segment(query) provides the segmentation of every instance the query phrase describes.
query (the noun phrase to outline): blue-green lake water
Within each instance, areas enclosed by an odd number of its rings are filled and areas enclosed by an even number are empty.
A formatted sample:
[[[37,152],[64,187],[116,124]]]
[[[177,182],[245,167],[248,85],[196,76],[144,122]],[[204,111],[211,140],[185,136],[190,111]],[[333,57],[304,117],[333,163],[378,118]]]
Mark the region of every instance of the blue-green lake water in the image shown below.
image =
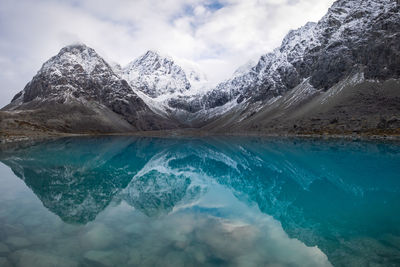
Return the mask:
[[[0,266],[251,266],[400,266],[400,143],[381,142],[286,139],[240,138],[165,138],[99,137],[95,138],[65,138],[0,151]]]

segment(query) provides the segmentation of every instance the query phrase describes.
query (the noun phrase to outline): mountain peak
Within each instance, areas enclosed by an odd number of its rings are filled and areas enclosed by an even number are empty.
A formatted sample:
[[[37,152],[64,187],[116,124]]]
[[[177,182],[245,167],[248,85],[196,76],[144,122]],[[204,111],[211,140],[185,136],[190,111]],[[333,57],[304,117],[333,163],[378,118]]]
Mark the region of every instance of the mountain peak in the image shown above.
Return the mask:
[[[92,48],[83,43],[74,43],[64,47],[60,50],[59,55],[61,54],[68,53],[76,54],[85,53],[96,54],[95,50]]]
[[[162,58],[166,56],[161,55],[161,53],[155,50],[147,50],[145,54],[141,57],[153,57]]]
[[[72,43],[63,47],[64,48],[69,48],[71,49],[76,48],[80,49],[78,48],[86,49],[84,48],[89,48],[85,43],[81,42],[76,42]]]
[[[149,69],[149,67],[152,69],[157,69],[162,65],[167,65],[171,66],[175,64],[174,60],[169,56],[165,55],[163,55],[159,52],[154,50],[148,50],[147,52],[135,60],[131,62],[128,66],[135,67],[139,65],[146,65],[146,69]]]
[[[102,57],[100,57],[94,49],[82,43],[76,43],[63,47],[56,56],[53,57],[43,64],[42,69],[38,72],[50,72],[57,75],[66,71],[78,71],[83,72],[89,74],[99,71],[100,69],[109,71],[111,68]]]
[[[175,63],[173,59],[167,56],[163,56],[159,53],[150,49],[146,53],[130,63],[124,68],[122,70],[122,76],[130,83],[132,87],[137,89],[143,92],[147,95],[153,98],[156,98],[162,95],[171,94],[178,92],[182,93],[191,87],[187,77],[183,69]]]

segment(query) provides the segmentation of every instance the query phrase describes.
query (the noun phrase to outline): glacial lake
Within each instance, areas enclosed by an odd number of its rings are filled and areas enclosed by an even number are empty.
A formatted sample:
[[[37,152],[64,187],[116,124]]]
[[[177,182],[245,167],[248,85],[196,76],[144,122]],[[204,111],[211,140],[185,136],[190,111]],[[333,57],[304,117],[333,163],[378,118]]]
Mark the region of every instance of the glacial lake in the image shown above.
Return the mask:
[[[196,138],[76,137],[40,142],[33,145],[0,150],[0,266],[271,266],[400,266],[400,143],[365,141],[252,138]]]

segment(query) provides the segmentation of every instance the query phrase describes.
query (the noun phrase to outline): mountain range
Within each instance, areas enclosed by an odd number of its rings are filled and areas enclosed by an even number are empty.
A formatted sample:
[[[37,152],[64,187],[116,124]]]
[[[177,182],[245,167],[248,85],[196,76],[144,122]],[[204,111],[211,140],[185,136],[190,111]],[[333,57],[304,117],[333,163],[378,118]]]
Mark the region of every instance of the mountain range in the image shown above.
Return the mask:
[[[62,48],[58,54],[47,61],[29,83],[0,112],[0,127],[2,134],[43,133],[118,133],[186,129],[195,129],[199,132],[236,134],[245,133],[274,134],[400,134],[400,6],[397,0],[337,0],[318,23],[310,22],[298,29],[290,31],[283,40],[281,46],[271,52],[261,56],[258,62],[241,67],[231,77],[212,88],[207,88],[207,77],[199,71],[181,67],[171,58],[150,50],[124,67],[109,64],[93,49],[83,44],[75,44]]]

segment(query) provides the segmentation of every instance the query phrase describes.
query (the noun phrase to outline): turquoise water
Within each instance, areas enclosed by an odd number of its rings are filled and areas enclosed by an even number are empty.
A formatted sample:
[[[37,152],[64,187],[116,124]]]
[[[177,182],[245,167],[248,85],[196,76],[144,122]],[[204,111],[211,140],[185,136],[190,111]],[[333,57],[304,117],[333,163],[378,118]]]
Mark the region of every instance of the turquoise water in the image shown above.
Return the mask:
[[[285,139],[239,138],[164,138],[101,137],[97,138],[68,138],[0,151],[0,266],[400,266],[400,147],[398,143]]]

